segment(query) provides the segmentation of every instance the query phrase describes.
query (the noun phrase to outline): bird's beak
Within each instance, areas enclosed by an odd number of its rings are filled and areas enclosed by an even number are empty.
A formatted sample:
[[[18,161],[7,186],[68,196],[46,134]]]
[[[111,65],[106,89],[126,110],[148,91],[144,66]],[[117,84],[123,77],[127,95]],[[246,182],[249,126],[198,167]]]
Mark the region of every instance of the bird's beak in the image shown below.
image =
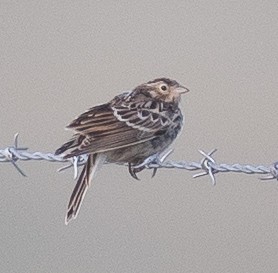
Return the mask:
[[[183,86],[179,85],[177,85],[179,86],[175,88],[175,91],[180,94],[182,94],[186,93],[190,91],[189,89]]]

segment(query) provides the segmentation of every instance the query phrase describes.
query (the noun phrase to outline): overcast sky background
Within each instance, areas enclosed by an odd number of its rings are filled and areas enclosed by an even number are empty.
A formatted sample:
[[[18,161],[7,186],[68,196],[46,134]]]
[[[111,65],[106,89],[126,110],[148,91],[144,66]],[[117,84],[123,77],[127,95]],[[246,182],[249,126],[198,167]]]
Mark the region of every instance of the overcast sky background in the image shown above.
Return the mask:
[[[108,101],[120,92],[152,79],[163,76],[174,78],[192,91],[185,95],[181,104],[186,120],[183,132],[173,146],[175,150],[170,159],[193,161],[201,160],[198,148],[207,151],[218,148],[215,158],[219,163],[261,164],[267,166],[278,160],[277,152],[278,58],[278,1],[50,1],[0,1],[0,145],[2,149],[12,144],[14,133],[20,132],[19,144],[33,151],[52,152],[72,135],[63,129],[72,119],[91,106]],[[149,171],[139,174],[141,181],[132,180],[126,168],[113,165],[105,166],[93,183],[87,195],[77,219],[65,227],[64,220],[67,204],[74,185],[72,169],[59,174],[55,171],[63,164],[43,162],[18,162],[28,177],[24,178],[9,164],[0,164],[1,179],[0,206],[0,272],[120,272],[215,272],[278,272],[278,198],[277,181],[260,182],[257,175],[231,174],[216,175],[217,185],[213,187],[208,176],[193,180],[191,172],[180,170],[159,170],[154,180]]]

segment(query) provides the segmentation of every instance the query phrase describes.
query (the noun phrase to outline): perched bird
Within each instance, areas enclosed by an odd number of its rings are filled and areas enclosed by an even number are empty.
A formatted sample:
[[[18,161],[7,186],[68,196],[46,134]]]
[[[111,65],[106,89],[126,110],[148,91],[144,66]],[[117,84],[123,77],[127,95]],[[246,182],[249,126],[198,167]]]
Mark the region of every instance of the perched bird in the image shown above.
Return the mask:
[[[164,151],[175,139],[182,128],[183,124],[183,117],[179,105],[181,94],[190,91],[174,80],[164,78],[160,78],[140,85],[135,88],[131,91],[125,92],[113,98],[110,102],[93,107],[79,116],[66,127],[75,131],[75,133],[72,138],[58,149],[54,154],[58,155],[62,154],[63,158],[69,158],[85,154],[88,154],[88,159],[78,179],[69,201],[66,219],[66,224],[72,219],[76,218],[87,190],[96,171],[104,162],[115,163],[127,163],[129,166],[129,172],[135,179],[137,177],[136,173],[145,167],[135,168],[150,156],[157,155]]]

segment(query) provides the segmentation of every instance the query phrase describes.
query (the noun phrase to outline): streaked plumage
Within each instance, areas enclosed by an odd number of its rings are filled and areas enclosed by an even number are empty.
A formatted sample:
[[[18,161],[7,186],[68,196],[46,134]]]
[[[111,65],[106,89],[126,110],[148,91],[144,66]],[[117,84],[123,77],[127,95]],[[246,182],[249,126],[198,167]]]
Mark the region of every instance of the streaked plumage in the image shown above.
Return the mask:
[[[189,91],[184,87],[179,85],[176,81],[164,78],[160,78],[138,86],[131,91],[123,93],[117,96],[108,103],[96,106],[83,113],[69,124],[67,128],[73,129],[75,133],[71,139],[57,150],[55,154],[63,154],[64,159],[85,154],[89,154],[89,158],[80,175],[77,182],[69,202],[66,223],[77,216],[83,199],[95,172],[104,162],[116,163],[128,163],[130,174],[137,179],[136,173],[142,169],[137,169],[133,167],[138,165],[151,155],[158,154],[165,150],[173,141],[182,128],[183,117],[179,107],[180,95]]]

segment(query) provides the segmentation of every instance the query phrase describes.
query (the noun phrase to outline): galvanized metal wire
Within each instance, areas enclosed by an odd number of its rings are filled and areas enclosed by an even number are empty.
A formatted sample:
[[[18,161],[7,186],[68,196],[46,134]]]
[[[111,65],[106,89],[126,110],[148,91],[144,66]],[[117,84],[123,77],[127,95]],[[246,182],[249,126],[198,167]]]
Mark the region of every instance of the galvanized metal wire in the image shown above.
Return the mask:
[[[259,165],[241,164],[233,164],[217,163],[212,156],[216,151],[215,149],[208,153],[200,150],[199,151],[202,156],[199,162],[178,161],[166,160],[172,150],[169,151],[161,155],[155,155],[146,159],[143,163],[136,167],[140,167],[144,166],[149,169],[168,168],[173,168],[182,169],[190,171],[194,171],[201,170],[201,172],[192,176],[195,178],[208,175],[210,178],[214,186],[216,183],[215,174],[223,172],[232,172],[248,174],[267,174],[259,179],[264,180],[270,180],[274,179],[278,180],[278,161],[268,166]],[[18,162],[23,161],[39,160],[52,162],[69,163],[57,171],[62,171],[73,166],[74,172],[74,178],[76,178],[78,174],[78,166],[82,165],[86,162],[87,156],[74,157],[69,159],[64,159],[60,156],[54,155],[53,153],[31,152],[25,147],[19,147],[18,142],[18,132],[14,137],[14,141],[13,145],[0,150],[0,163],[11,163],[22,176],[26,176],[23,170],[19,167]]]

